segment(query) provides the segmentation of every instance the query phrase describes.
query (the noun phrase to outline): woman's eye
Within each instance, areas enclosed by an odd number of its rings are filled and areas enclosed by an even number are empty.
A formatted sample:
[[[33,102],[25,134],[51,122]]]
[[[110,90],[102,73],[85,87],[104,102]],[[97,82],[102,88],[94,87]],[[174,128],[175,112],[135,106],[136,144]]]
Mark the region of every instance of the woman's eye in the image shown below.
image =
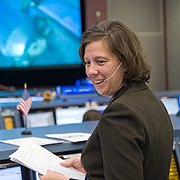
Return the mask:
[[[98,64],[102,65],[106,62],[104,60],[100,60],[99,59]]]
[[[88,66],[90,65],[90,61],[85,61],[85,65]]]

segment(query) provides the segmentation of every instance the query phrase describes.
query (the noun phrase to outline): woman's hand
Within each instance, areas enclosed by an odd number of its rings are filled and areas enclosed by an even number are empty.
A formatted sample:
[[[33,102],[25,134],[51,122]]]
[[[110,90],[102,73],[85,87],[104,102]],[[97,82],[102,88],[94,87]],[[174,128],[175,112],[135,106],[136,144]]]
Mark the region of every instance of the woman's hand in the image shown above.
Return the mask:
[[[62,174],[49,170],[48,170],[46,175],[40,175],[39,173],[39,179],[42,180],[69,180],[69,178],[62,175]]]
[[[81,172],[86,173],[86,172],[82,166],[81,161],[79,157],[76,157],[72,158],[62,161],[60,164],[65,167],[72,167]],[[61,174],[50,170],[48,170],[46,175],[40,175],[39,173],[39,176],[40,180],[69,180],[69,178],[64,176],[64,175]]]
[[[75,169],[84,173],[86,173],[86,172],[81,163],[81,161],[79,157],[74,157],[69,159],[68,159],[61,162],[60,164],[65,167],[74,167]]]

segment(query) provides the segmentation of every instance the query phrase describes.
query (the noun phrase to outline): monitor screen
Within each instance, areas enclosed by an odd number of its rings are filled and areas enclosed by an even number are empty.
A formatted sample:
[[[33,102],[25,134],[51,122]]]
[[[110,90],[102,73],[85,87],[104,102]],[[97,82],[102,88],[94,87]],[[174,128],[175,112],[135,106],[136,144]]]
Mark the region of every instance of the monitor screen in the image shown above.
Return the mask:
[[[55,110],[56,118],[56,123],[57,125],[66,124],[80,123],[82,122],[84,113],[88,110],[87,109],[86,107],[73,107],[71,108],[58,108]]]
[[[55,122],[54,115],[53,111],[48,111],[50,112],[43,112],[29,113],[27,117],[27,126],[30,127],[35,127],[48,126],[55,125]]]
[[[165,106],[170,116],[171,115],[176,115],[179,110],[179,108],[178,99],[176,98],[162,97],[161,100]]]
[[[7,77],[0,83],[15,85],[19,83],[22,85],[25,80],[30,85],[36,85],[40,84],[45,85],[51,85],[56,78],[59,81],[55,85],[61,84],[61,73],[67,74],[73,71],[65,71],[68,69],[82,69],[82,64],[78,52],[83,29],[82,0],[32,0],[28,1],[24,0],[16,0],[16,4],[13,0],[1,0],[0,7],[0,17],[1,21],[0,30],[0,73]],[[74,74],[78,79],[85,75],[79,72]],[[47,78],[44,77],[46,76],[52,81],[47,82]],[[16,74],[15,77],[12,75]]]
[[[178,179],[180,178],[179,174],[180,176],[180,161],[179,157],[180,159],[179,152],[180,154],[179,147],[179,143],[178,141],[174,141],[172,154],[170,167],[169,178],[170,179]]]
[[[91,108],[85,107],[72,107],[68,108],[58,108],[55,110],[56,120],[56,124],[58,125],[65,124],[82,123],[83,119],[83,115]],[[103,106],[98,106],[92,109],[95,109],[101,112],[101,114],[106,107],[108,106],[105,105],[101,105]]]
[[[39,172],[35,172],[34,170],[34,176],[33,180],[40,180],[38,173]]]
[[[21,167],[22,166],[12,166],[8,167],[4,167],[6,168],[0,167],[0,179],[3,180],[23,180],[22,176]]]

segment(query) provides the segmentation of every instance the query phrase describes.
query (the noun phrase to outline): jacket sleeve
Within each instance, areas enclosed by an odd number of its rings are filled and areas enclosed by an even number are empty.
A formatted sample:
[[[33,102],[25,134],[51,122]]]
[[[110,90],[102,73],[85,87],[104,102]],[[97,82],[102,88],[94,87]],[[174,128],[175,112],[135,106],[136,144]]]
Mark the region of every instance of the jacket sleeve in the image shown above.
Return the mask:
[[[143,151],[145,139],[145,135],[144,130],[138,115],[130,108],[120,103],[113,103],[106,109],[99,125],[98,133],[100,138],[101,146],[102,149],[103,167],[105,179],[124,179],[133,180],[137,179],[139,180],[143,180]]]

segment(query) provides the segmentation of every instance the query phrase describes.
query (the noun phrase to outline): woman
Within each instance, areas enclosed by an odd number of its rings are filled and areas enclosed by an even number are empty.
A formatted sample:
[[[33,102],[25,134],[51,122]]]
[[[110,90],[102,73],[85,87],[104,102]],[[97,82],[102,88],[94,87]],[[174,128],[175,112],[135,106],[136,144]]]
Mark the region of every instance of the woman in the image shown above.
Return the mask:
[[[82,38],[80,49],[80,55],[85,65],[86,73],[88,77],[92,82],[100,95],[112,97],[108,106],[103,113],[101,118],[96,128],[86,144],[82,152],[81,159],[73,158],[62,163],[63,166],[70,167],[72,166],[81,171],[87,173],[87,179],[92,180],[98,179],[115,180],[168,180],[173,140],[173,131],[171,121],[165,108],[159,99],[155,97],[146,84],[150,78],[150,74],[151,68],[141,44],[135,33],[131,31],[128,27],[117,21],[104,21],[85,32]],[[46,176],[40,176],[41,180],[50,179],[70,179],[54,172],[48,171]]]

